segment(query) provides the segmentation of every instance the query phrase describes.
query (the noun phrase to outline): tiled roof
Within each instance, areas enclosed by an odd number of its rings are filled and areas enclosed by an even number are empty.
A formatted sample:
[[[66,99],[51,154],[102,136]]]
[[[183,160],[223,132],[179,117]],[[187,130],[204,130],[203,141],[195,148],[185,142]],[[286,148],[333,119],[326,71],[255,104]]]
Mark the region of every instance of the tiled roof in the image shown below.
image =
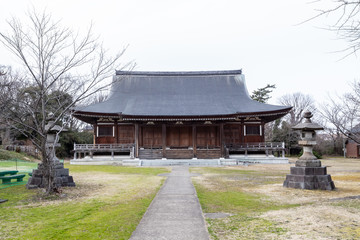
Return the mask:
[[[219,116],[248,113],[286,111],[290,110],[292,107],[266,104],[255,101],[250,98],[246,86],[244,76],[240,70],[232,71],[215,71],[193,72],[129,72],[117,71],[112,87],[110,96],[107,101],[83,107],[76,108],[77,112],[118,114],[134,116]]]

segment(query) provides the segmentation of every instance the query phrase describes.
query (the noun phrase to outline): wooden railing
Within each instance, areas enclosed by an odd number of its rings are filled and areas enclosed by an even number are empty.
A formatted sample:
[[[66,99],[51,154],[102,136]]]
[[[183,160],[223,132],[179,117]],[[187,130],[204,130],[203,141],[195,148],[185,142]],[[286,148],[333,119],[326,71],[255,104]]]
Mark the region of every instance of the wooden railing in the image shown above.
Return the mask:
[[[77,155],[83,153],[84,155],[89,154],[92,159],[93,153],[100,152],[110,152],[113,159],[114,153],[119,152],[129,152],[131,158],[134,158],[135,150],[135,144],[74,144],[74,159],[76,159]],[[267,156],[273,152],[277,152],[282,153],[282,157],[285,157],[285,144],[282,142],[260,142],[256,143],[252,143],[230,144],[225,145],[224,150],[227,158],[229,154],[229,151],[236,152],[244,152],[246,156],[249,152],[260,151],[265,152]],[[196,151],[192,148],[166,148],[165,155],[169,155],[173,158],[189,158],[192,156],[198,155],[198,157],[205,158],[217,158],[222,157],[221,148],[218,146],[197,146]],[[147,158],[158,158],[164,156],[163,152],[162,147],[156,146],[144,146],[139,149],[139,153],[140,157]]]
[[[99,152],[108,150],[113,151],[130,150],[133,146],[134,148],[134,144],[78,144],[74,143],[74,151],[97,151]]]
[[[74,159],[76,159],[78,153],[80,157],[82,152],[84,155],[89,154],[92,159],[93,157],[93,153],[99,152],[98,153],[110,152],[111,154],[112,159],[114,159],[114,153],[119,152],[129,152],[130,154],[130,158],[134,158],[134,149],[135,145],[133,144],[78,144],[74,143]]]
[[[251,143],[233,144],[227,144],[226,147],[227,147],[231,150],[268,150],[280,150],[285,149],[285,145],[284,142],[260,142],[256,143]]]
[[[246,156],[249,152],[256,151],[263,151],[265,152],[267,156],[272,152],[281,152],[282,157],[284,158],[285,156],[285,150],[286,150],[284,142],[259,142],[257,143],[252,143],[232,144],[227,144],[226,147],[229,151],[239,151],[239,152],[243,151]]]

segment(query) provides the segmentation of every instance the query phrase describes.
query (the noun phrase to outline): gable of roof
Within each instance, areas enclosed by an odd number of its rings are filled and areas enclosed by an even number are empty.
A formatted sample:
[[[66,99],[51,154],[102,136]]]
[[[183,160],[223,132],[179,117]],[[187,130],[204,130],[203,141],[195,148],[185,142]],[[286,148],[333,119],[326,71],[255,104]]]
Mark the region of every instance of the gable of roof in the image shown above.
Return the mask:
[[[353,127],[350,131],[351,134],[360,134],[360,124],[357,124],[357,125]]]
[[[255,101],[251,99],[248,93],[245,82],[245,78],[240,69],[232,71],[213,71],[191,72],[131,72],[117,71],[112,84],[111,93],[107,101],[83,107],[76,108],[75,112],[119,114],[133,116],[218,116],[248,113],[283,111],[288,111],[292,107],[266,104]]]

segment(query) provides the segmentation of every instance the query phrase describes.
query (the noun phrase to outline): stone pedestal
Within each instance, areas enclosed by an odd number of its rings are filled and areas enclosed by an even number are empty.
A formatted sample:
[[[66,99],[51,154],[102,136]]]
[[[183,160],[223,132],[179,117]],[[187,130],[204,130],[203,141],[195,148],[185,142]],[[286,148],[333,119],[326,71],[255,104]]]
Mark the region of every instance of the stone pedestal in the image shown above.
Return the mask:
[[[57,161],[55,161],[54,164],[54,175],[55,177],[54,182],[57,187],[74,187],[75,185],[74,180],[73,182],[73,177],[69,175],[69,169],[64,168],[64,164]],[[27,183],[26,187],[29,189],[40,188],[44,188],[47,184],[47,180],[44,176],[45,169],[42,163],[38,163],[38,169],[34,169],[32,173],[32,177],[30,177]]]
[[[287,175],[285,180],[283,184],[284,187],[302,189],[307,189],[312,190],[316,189],[327,190],[331,190],[335,189],[335,185],[331,178],[331,176],[327,174],[327,167],[308,167],[296,166],[290,168],[290,174]]]

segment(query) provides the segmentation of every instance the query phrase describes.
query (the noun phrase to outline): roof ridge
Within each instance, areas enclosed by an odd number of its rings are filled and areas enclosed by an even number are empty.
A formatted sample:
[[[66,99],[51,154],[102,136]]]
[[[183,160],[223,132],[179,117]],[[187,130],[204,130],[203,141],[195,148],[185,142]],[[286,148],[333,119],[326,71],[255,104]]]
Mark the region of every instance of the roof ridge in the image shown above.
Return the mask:
[[[216,75],[237,75],[242,74],[242,69],[238,69],[240,70],[229,70],[209,71],[126,71],[116,70],[116,75],[135,75],[154,76],[195,76]]]

